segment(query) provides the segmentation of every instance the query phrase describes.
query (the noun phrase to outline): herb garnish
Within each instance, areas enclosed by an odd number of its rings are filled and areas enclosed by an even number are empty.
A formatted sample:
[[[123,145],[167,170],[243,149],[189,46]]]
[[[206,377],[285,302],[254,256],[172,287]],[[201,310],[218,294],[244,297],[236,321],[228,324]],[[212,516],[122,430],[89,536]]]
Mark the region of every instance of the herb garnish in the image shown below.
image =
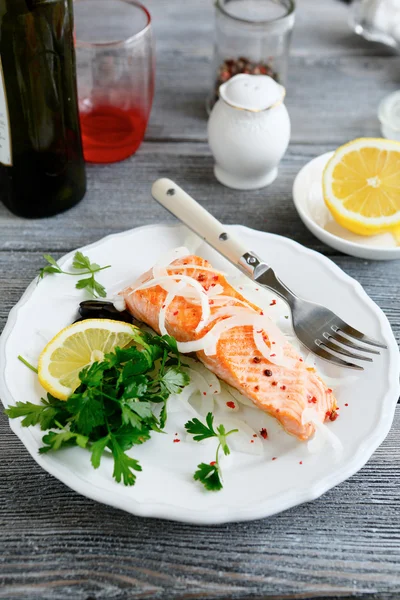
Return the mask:
[[[139,462],[125,453],[134,445],[141,444],[149,439],[152,431],[160,432],[165,425],[167,416],[166,405],[169,395],[179,393],[189,382],[189,376],[182,368],[176,342],[172,337],[152,335],[141,331],[134,336],[135,345],[127,348],[115,348],[113,353],[106,354],[103,362],[96,362],[82,370],[79,375],[81,384],[65,402],[47,394],[47,399],[41,398],[41,405],[19,402],[5,411],[10,418],[24,417],[21,424],[26,427],[39,424],[42,430],[52,429],[41,438],[44,444],[38,452],[55,451],[67,446],[79,446],[90,450],[92,467],[98,468],[103,454],[108,448],[114,459],[113,475],[117,482],[122,482],[126,485],[134,485],[136,478],[135,471],[142,471]],[[159,403],[161,409],[156,410]]]
[[[38,369],[29,363],[25,358],[20,355],[17,356],[18,360],[19,360],[26,366],[31,370],[37,374],[38,374]]]
[[[208,463],[200,463],[197,470],[194,474],[194,479],[200,481],[208,491],[217,491],[223,488],[221,470],[219,462],[219,451],[222,450],[226,456],[230,454],[230,450],[226,438],[231,434],[238,431],[238,429],[234,429],[227,432],[222,424],[218,426],[215,431],[213,424],[214,420],[213,414],[209,412],[206,417],[206,424],[202,423],[198,418],[194,418],[186,423],[185,427],[188,433],[192,434],[195,441],[200,441],[214,437],[218,439],[219,443],[217,447],[215,461]]]
[[[89,277],[80,279],[77,282],[75,287],[79,289],[85,289],[94,297],[106,297],[106,290],[100,283],[95,280],[95,274],[100,271],[104,270],[111,267],[111,265],[101,267],[96,263],[91,263],[90,259],[81,252],[77,251],[74,256],[72,266],[77,272],[68,272],[63,270],[52,256],[48,254],[43,255],[43,257],[49,264],[39,270],[38,280],[42,279],[47,274],[62,274],[75,276],[90,275]]]

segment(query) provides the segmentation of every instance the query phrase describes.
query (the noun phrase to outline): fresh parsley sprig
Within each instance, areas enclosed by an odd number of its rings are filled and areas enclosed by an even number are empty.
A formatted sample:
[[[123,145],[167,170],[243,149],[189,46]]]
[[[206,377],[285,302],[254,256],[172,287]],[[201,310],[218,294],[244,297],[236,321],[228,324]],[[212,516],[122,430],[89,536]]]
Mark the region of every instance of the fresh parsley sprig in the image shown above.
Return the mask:
[[[25,427],[39,425],[42,430],[47,432],[42,439],[44,445],[38,452],[45,453],[70,446],[77,446],[89,449],[91,453],[91,462],[94,468],[98,468],[104,453],[109,451],[114,461],[113,477],[128,486],[136,482],[136,472],[142,471],[138,461],[125,453],[133,446],[144,443],[150,438],[152,431],[160,432],[164,428],[167,416],[167,400],[171,393],[180,393],[189,382],[189,376],[182,368],[175,340],[169,336],[159,336],[141,332],[134,335],[134,345],[127,348],[116,348],[113,353],[106,354],[102,362],[96,362],[80,371],[80,385],[66,401],[61,401],[47,393],[47,399],[41,398],[41,405],[19,402],[5,411],[10,418],[23,418],[21,424]]]
[[[230,455],[230,450],[227,441],[227,437],[233,433],[238,432],[238,429],[233,429],[227,432],[223,424],[214,429],[214,416],[210,411],[206,417],[206,424],[202,423],[198,418],[194,418],[186,423],[185,427],[188,433],[192,434],[195,441],[201,441],[206,439],[216,437],[219,442],[217,447],[215,460],[209,463],[200,463],[194,474],[194,479],[202,483],[207,490],[213,491],[217,491],[223,488],[222,479],[222,474],[219,461],[219,453],[221,449],[225,455]]]
[[[75,287],[78,289],[85,289],[94,297],[106,297],[106,290],[95,278],[95,274],[112,266],[109,265],[102,267],[96,263],[91,263],[90,259],[81,252],[77,251],[74,256],[72,266],[77,272],[72,272],[64,271],[53,257],[48,254],[43,255],[43,257],[49,264],[39,270],[38,281],[48,274],[62,274],[76,276],[89,275],[89,277],[83,278],[78,280]]]

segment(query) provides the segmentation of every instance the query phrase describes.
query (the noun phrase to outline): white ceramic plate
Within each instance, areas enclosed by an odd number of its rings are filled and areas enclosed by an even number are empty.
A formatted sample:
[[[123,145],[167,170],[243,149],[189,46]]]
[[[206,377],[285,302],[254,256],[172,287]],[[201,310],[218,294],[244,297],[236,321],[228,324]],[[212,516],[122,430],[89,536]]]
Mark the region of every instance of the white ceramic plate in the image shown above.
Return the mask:
[[[389,233],[368,237],[354,234],[336,223],[324,202],[322,188],[322,177],[324,169],[328,161],[334,153],[329,152],[312,160],[301,169],[295,180],[293,188],[293,200],[298,213],[305,226],[319,239],[326,244],[346,254],[366,259],[379,260],[387,260],[400,259],[400,239],[397,239]]]
[[[389,348],[370,365],[354,384],[345,382],[336,389],[341,417],[328,425],[343,443],[344,451],[339,456],[326,447],[318,454],[309,454],[306,445],[289,436],[268,416],[249,408],[253,415],[258,413],[261,427],[267,422],[269,439],[264,441],[264,455],[259,457],[235,452],[223,463],[224,489],[218,493],[207,492],[191,478],[198,462],[212,460],[213,445],[173,443],[175,432],[184,441],[184,425],[188,415],[171,413],[167,427],[169,435],[155,434],[149,442],[130,451],[144,466],[134,487],[127,488],[112,479],[112,460],[106,456],[96,472],[91,466],[88,451],[73,447],[53,454],[38,455],[42,433],[37,428],[22,428],[18,419],[10,421],[10,425],[34,458],[44,469],[76,491],[88,497],[138,515],[164,518],[199,524],[211,524],[261,518],[316,498],[360,469],[385,437],[391,425],[399,392],[399,355],[397,345],[386,317],[357,283],[326,258],[287,239],[234,225],[234,230],[250,248],[269,261],[286,283],[299,294],[326,305],[367,334],[386,342]],[[16,359],[19,353],[34,363],[46,342],[63,327],[72,322],[84,293],[75,289],[70,276],[47,276],[38,286],[34,280],[11,313],[0,341],[0,391],[3,404],[7,406],[19,400],[37,402],[43,393],[35,375]],[[154,264],[166,251],[183,243],[188,231],[182,226],[154,225],[107,237],[83,249],[95,261],[101,264],[112,263],[112,268],[101,273],[100,280],[112,294]],[[202,244],[197,252],[228,273],[236,274],[236,270],[206,245]],[[327,375],[348,377],[354,373],[321,363]],[[260,290],[260,304],[269,304],[271,293]],[[60,261],[64,267],[70,267],[73,252]],[[287,312],[280,303],[271,310]]]

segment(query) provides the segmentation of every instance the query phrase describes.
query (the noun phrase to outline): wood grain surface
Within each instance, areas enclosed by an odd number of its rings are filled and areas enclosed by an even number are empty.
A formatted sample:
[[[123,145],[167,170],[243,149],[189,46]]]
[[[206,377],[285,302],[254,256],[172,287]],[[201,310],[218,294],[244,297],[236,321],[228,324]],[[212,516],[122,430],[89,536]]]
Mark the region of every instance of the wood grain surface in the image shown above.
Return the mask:
[[[250,523],[200,527],[135,517],[81,497],[41,470],[9,428],[6,418],[0,413],[0,599],[32,600],[219,599],[351,599],[398,600],[400,592],[400,405],[391,433],[366,466],[356,475],[315,501],[271,518]],[[149,197],[150,184],[159,176],[171,176],[225,223],[237,223],[284,235],[323,253],[360,282],[388,316],[396,336],[400,341],[400,262],[379,263],[341,256],[315,239],[301,223],[292,204],[291,189],[296,172],[311,158],[355,137],[380,135],[376,112],[380,99],[400,86],[400,57],[387,49],[357,37],[348,29],[348,5],[332,0],[299,0],[290,67],[287,100],[293,126],[292,142],[280,168],[279,179],[268,189],[245,193],[229,190],[216,183],[206,139],[205,98],[209,89],[212,46],[213,10],[211,0],[146,0],[153,17],[157,46],[157,81],[155,101],[145,142],[135,157],[119,164],[88,167],[88,191],[83,203],[63,215],[41,221],[16,219],[0,203],[0,328],[4,326],[8,313],[42,265],[43,251],[57,256],[109,234],[147,223],[173,220]]]

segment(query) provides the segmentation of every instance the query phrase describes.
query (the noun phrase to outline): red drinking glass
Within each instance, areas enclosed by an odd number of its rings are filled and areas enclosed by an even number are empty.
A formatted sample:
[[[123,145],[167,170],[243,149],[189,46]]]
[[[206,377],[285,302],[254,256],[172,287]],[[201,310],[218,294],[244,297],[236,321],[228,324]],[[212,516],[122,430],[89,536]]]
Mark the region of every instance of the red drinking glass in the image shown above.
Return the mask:
[[[76,0],[74,4],[79,108],[85,161],[96,163],[109,163],[123,160],[136,152],[144,137],[151,109],[154,90],[154,47],[151,26],[151,17],[146,8],[133,0]]]

